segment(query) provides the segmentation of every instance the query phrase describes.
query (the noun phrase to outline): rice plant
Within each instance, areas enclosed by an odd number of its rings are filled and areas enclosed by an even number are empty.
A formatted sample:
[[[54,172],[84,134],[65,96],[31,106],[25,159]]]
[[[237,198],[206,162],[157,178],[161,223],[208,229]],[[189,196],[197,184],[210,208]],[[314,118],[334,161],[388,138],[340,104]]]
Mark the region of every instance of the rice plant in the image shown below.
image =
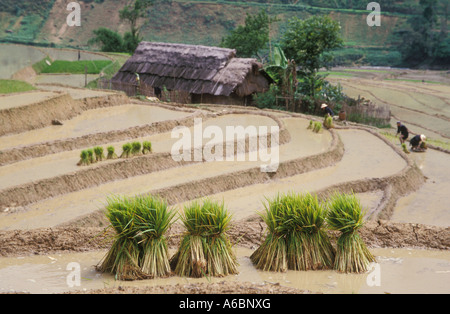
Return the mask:
[[[333,128],[334,126],[333,122],[333,118],[331,116],[327,115],[324,119],[323,126],[328,129]]]
[[[168,250],[167,241],[164,235],[173,223],[174,211],[168,210],[167,203],[163,200],[150,196],[130,198],[113,196],[108,198],[106,209],[107,211],[106,215],[110,222],[116,234],[111,248],[97,268],[103,272],[108,272],[114,274],[117,280],[136,280],[168,276],[171,272],[168,254]]]
[[[78,164],[80,166],[86,166],[90,164],[91,162],[87,150],[83,150],[80,155],[80,160]]]
[[[409,154],[410,152],[407,147],[406,143],[402,143],[402,145],[401,145],[404,152],[404,153]]]
[[[132,145],[131,143],[127,143],[123,145],[122,148],[123,151],[121,156],[119,157],[122,158],[127,158],[131,157],[132,153],[131,154],[132,149]]]
[[[307,129],[311,129],[312,130],[314,126],[314,121],[312,120],[310,120],[310,122],[307,128]]]
[[[152,152],[152,143],[149,141],[144,141],[142,146],[143,146],[142,154],[143,152],[143,154],[147,154]]]
[[[136,231],[136,237],[139,238],[139,243],[141,250],[141,258],[139,263],[142,271],[146,274],[152,277],[167,277],[171,272],[167,241],[165,235],[172,224],[175,214],[175,210],[169,210],[167,202],[159,198],[149,196],[144,197],[138,197],[134,198],[136,219],[135,223]]]
[[[118,197],[110,197],[107,199],[106,216],[115,232],[115,236],[112,246],[106,255],[97,267],[99,271],[113,274],[117,280],[133,280],[146,279],[149,277],[141,270],[139,265],[140,251],[138,240],[136,236],[136,217],[134,209],[134,204],[131,199]]]
[[[226,233],[229,229],[231,217],[224,205],[207,199],[202,202],[195,201],[185,207],[183,213],[181,213],[181,219],[186,230],[178,250],[171,260],[171,266],[175,273],[181,276],[197,278],[203,276],[213,276],[220,277],[237,273],[237,259],[232,249],[231,243]]]
[[[257,269],[268,271],[284,272],[288,270],[287,255],[287,246],[286,239],[289,231],[285,224],[285,210],[280,194],[275,199],[267,199],[267,203],[264,203],[264,212],[260,214],[261,217],[267,226],[267,234],[262,244],[250,257],[250,259]]]
[[[95,158],[97,162],[102,161],[105,159],[104,152],[104,151],[103,147],[98,146],[93,149],[95,154]]]
[[[141,153],[142,144],[140,142],[136,141],[132,143],[131,144],[132,148],[131,149],[131,154],[133,155],[137,155]]]
[[[109,146],[108,148],[107,146],[107,159],[109,160],[113,159],[117,159],[118,157],[115,152],[115,148],[113,146]]]
[[[343,194],[335,193],[328,202],[329,209],[327,217],[327,224],[331,229],[342,232],[337,241],[336,255],[334,265],[334,269],[340,272],[349,273],[359,273],[366,272],[370,263],[375,262],[375,259],[366,246],[364,242],[359,235],[358,231],[364,224],[364,213],[359,200],[354,194]]]
[[[315,133],[319,133],[322,129],[322,123],[321,123],[317,121],[313,123],[315,124],[314,125],[313,130]]]
[[[88,149],[87,152],[90,163],[95,163],[96,161],[94,151],[93,149]]]
[[[324,228],[326,213],[325,209],[319,202],[317,198],[308,193],[303,195],[299,194],[290,193],[285,195],[278,195],[273,199],[269,199],[265,208],[265,213],[261,215],[268,228],[268,232],[262,245],[252,254],[251,259],[258,269],[283,272],[288,269],[295,270],[305,270],[329,268],[332,267],[334,259],[334,249]]]

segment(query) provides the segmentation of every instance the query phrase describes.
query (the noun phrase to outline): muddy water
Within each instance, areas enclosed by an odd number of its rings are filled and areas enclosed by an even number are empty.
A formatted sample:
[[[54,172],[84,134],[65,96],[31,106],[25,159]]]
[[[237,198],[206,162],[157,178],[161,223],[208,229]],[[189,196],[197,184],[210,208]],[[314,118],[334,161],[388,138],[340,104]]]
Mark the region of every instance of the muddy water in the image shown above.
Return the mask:
[[[279,193],[294,192],[300,193],[317,191],[332,185],[345,182],[367,178],[380,178],[388,176],[401,171],[406,166],[406,162],[381,140],[367,132],[358,130],[342,130],[338,132],[345,146],[345,153],[342,160],[334,166],[282,179],[264,184],[258,184],[213,195],[209,198],[220,200],[225,200],[228,208],[237,219],[245,218],[251,212],[257,211],[259,212],[264,209],[263,203],[266,197],[270,198],[275,196]]]
[[[0,150],[17,146],[28,145],[35,143],[78,137],[90,134],[125,129],[137,126],[151,124],[155,122],[168,120],[181,119],[189,115],[189,113],[178,111],[174,111],[155,106],[130,105],[119,106],[89,110],[84,112],[80,115],[68,121],[63,121],[64,126],[52,126],[25,132],[18,134],[2,137],[0,144]]]
[[[91,213],[103,207],[107,196],[111,194],[134,195],[148,192],[188,182],[192,180],[199,180],[260,166],[262,162],[244,161],[226,161],[222,162],[210,162],[175,168],[118,181],[110,182],[97,187],[64,195],[27,206],[25,211],[12,214],[1,214],[0,229],[24,229],[54,226]],[[288,119],[286,124],[294,139],[287,144],[280,146],[280,161],[307,155],[309,153],[317,154],[326,150],[331,142],[331,135],[327,132],[317,134],[305,129],[309,121],[302,119]],[[275,123],[271,118],[257,116],[253,117],[236,115],[231,116],[223,116],[218,125],[243,125],[250,124],[257,125],[263,123]],[[253,208],[246,208],[243,215],[254,215]],[[300,146],[298,141],[302,142]]]
[[[450,167],[448,166],[450,161],[450,155],[434,150],[429,150],[425,153],[411,153],[410,155],[428,179],[425,183],[418,191],[400,199],[398,202],[391,220],[398,222],[417,223],[440,226],[450,226],[450,213],[449,209],[450,197]]]
[[[86,76],[83,74],[43,74],[35,76],[33,84],[60,84],[73,87],[81,88],[85,87],[86,83],[90,83],[92,81],[96,80],[99,76],[95,74],[89,74]]]
[[[4,96],[0,96],[0,110],[8,109],[17,107],[26,106],[31,104],[36,103],[55,97],[60,96],[60,94],[49,91],[33,91],[31,92],[23,93],[11,95]]]
[[[53,177],[86,168],[81,168],[76,165],[80,159],[79,155],[82,148],[77,150],[59,153],[20,162],[0,167],[0,190],[6,188],[37,180]],[[277,126],[276,122],[270,118],[261,116],[241,115],[232,114],[210,119],[203,122],[204,127],[215,125],[221,128],[225,134],[225,126],[242,126],[246,127],[251,125],[258,126],[264,125],[269,126]],[[137,141],[151,141],[153,152],[158,153],[166,153],[170,152],[173,145],[178,139],[172,139],[171,132],[167,132],[146,137],[133,139]],[[109,143],[108,146],[114,146],[119,156],[124,144],[130,142],[130,140],[113,143]],[[323,138],[324,148],[327,148],[327,135],[314,137],[305,141],[319,141]],[[290,122],[294,126],[292,130],[298,132],[305,122],[298,123],[298,119],[296,123]],[[305,145],[304,153],[308,152],[307,148],[311,149],[310,145]],[[193,138],[194,134],[193,128],[189,128]],[[105,161],[101,164],[105,164],[111,161]]]
[[[81,290],[85,291],[122,286],[130,286],[137,287],[226,281],[231,282],[248,282],[258,284],[269,282],[299,289],[330,294],[348,294],[352,293],[367,294],[402,293],[446,294],[450,292],[450,251],[435,251],[400,249],[370,249],[376,257],[377,263],[365,274],[342,274],[331,270],[321,271],[289,271],[284,273],[265,272],[255,269],[249,258],[253,251],[249,249],[235,248],[239,263],[238,274],[221,278],[204,278],[196,279],[174,276],[169,278],[130,282],[115,281],[112,275],[96,272],[95,267],[101,260],[106,252],[102,251],[86,253],[24,257],[0,258],[0,292],[59,293]]]
[[[93,90],[87,89],[71,88],[66,86],[48,85],[41,85],[37,84],[36,86],[39,88],[43,90],[50,91],[58,91],[62,92],[67,93],[74,99],[79,99],[95,97],[107,96],[110,95],[118,93],[114,91],[109,92],[107,91]]]

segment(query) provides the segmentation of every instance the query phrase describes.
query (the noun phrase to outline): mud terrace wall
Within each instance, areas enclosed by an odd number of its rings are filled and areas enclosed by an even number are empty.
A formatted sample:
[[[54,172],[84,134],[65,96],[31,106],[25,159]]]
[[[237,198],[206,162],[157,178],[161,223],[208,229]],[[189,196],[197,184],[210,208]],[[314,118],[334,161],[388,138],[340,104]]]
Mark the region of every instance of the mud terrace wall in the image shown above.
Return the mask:
[[[51,125],[53,120],[68,120],[78,115],[86,110],[125,104],[129,102],[128,98],[123,94],[117,94],[105,96],[93,97],[74,100],[69,94],[64,94],[29,105],[0,110],[0,121],[2,121],[2,127],[0,130],[0,136],[22,132],[44,127]]]

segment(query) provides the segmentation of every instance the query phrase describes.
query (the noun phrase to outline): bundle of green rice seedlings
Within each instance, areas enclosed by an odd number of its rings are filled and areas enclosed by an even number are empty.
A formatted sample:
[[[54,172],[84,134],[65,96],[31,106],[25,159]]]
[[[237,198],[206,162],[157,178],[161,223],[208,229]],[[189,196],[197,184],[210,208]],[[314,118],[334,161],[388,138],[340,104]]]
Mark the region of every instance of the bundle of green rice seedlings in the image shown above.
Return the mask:
[[[331,229],[342,232],[338,238],[337,243],[336,255],[334,265],[334,269],[340,272],[349,273],[359,273],[366,272],[370,263],[375,262],[375,258],[370,252],[361,238],[358,231],[364,224],[364,213],[359,200],[354,194],[343,194],[335,193],[328,202],[329,209],[327,217],[327,224]]]
[[[104,155],[104,151],[103,147],[98,146],[94,148],[95,158],[97,162],[101,161],[105,158]]]
[[[213,276],[220,277],[232,274],[237,274],[237,259],[232,249],[231,243],[226,233],[229,229],[231,217],[224,205],[207,199],[202,202],[195,201],[185,207],[181,217],[186,232],[181,241],[180,247],[171,260],[172,269],[180,276],[197,278],[203,276]]]
[[[316,121],[314,124],[313,130],[315,133],[319,133],[322,129],[322,123]]]
[[[407,154],[411,153],[410,152],[407,147],[406,143],[402,143],[402,147],[403,151]]]
[[[143,152],[143,154],[147,154],[152,152],[152,143],[149,141],[144,141],[142,146],[143,146],[142,154]]]
[[[115,153],[115,148],[113,146],[109,146],[108,148],[107,146],[107,153],[108,151],[107,158],[108,160],[115,159],[119,158],[118,157]]]
[[[169,256],[167,240],[165,235],[172,224],[175,214],[175,210],[169,210],[167,202],[162,199],[150,195],[148,196],[135,197],[134,201],[136,220],[135,218],[136,236],[139,240],[139,245],[141,249],[141,256],[139,264],[143,273],[153,278],[158,277],[167,277],[171,272],[171,267],[169,261]]]
[[[421,142],[420,147],[421,149],[426,150],[428,149],[428,146],[426,142]]]
[[[312,120],[310,120],[309,127],[308,125],[307,129],[311,129],[312,130],[314,126],[314,121]]]
[[[112,246],[106,255],[97,267],[99,271],[113,274],[117,280],[137,280],[150,278],[142,271],[139,264],[140,260],[141,252],[135,225],[137,221],[135,207],[135,202],[131,199],[113,196],[107,199],[106,212],[106,216],[115,232]]]
[[[333,128],[334,126],[333,122],[333,118],[331,116],[327,115],[324,119],[323,126],[328,129]]]
[[[284,272],[288,270],[287,253],[287,234],[289,233],[289,229],[286,225],[285,221],[286,211],[281,196],[279,195],[273,199],[267,199],[267,201],[264,205],[264,212],[259,214],[267,226],[267,233],[263,242],[251,255],[250,259],[257,269],[267,271]]]
[[[290,230],[287,237],[287,245],[288,269],[297,270],[312,270],[332,268],[335,256],[335,251],[324,227],[326,218],[326,209],[319,201],[317,197],[308,193],[304,194],[291,194],[284,196],[282,200],[286,209],[285,222],[286,227]]]
[[[122,158],[129,158],[131,155],[132,147],[131,143],[127,143],[123,145],[122,148],[123,151],[121,156],[119,157]]]
[[[96,161],[94,151],[93,149],[88,149],[87,151],[88,157],[90,161],[90,163],[95,163]]]
[[[131,142],[132,147],[131,150],[131,154],[133,155],[137,155],[141,153],[141,150],[142,146],[140,142],[136,141],[132,143]]]
[[[91,162],[87,150],[83,150],[80,155],[80,160],[78,164],[76,165],[80,166],[89,165]]]

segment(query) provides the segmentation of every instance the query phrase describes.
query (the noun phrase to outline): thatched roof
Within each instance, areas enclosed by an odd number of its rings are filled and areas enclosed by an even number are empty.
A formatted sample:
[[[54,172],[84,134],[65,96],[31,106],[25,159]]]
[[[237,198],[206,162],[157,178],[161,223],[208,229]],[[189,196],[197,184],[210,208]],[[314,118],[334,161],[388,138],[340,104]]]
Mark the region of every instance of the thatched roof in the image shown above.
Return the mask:
[[[248,59],[236,58],[236,50],[214,47],[164,43],[142,42],[138,47],[132,57],[128,60],[114,77],[112,81],[117,81],[130,83],[135,82],[137,72],[142,82],[153,87],[158,87],[162,89],[185,91],[194,94],[207,94],[228,96],[236,91],[241,96],[249,95],[254,92],[267,89],[268,83],[260,87],[261,79],[255,84],[245,82],[249,75],[258,75],[262,66],[254,59]]]

